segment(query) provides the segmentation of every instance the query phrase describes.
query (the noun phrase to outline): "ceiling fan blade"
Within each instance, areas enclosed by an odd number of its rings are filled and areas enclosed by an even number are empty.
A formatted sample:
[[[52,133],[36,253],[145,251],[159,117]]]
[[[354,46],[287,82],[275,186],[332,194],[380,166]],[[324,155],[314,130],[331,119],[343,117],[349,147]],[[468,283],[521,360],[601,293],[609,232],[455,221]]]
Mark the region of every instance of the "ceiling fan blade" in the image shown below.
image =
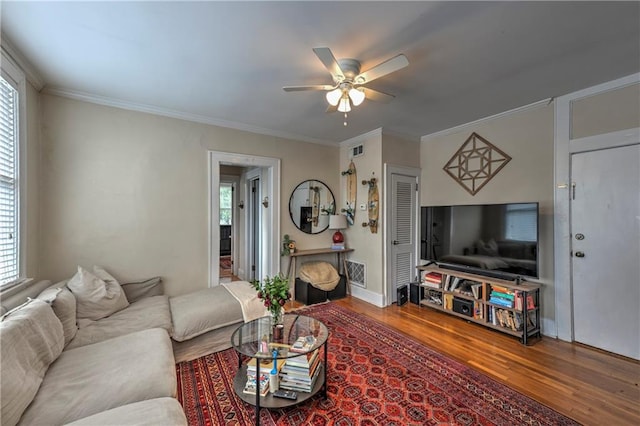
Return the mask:
[[[343,72],[334,56],[329,48],[325,47],[313,48],[313,50],[317,56],[334,78],[334,80],[338,81],[342,81],[345,77]]]
[[[384,103],[388,103],[392,101],[395,97],[395,96],[378,91],[365,87],[361,87],[364,91],[366,99],[378,102]]]
[[[337,112],[338,105],[335,106],[329,105],[325,111],[327,113],[333,113]]]
[[[364,84],[386,75],[392,73],[409,65],[408,60],[404,54],[400,54],[360,74],[353,79],[356,84]]]
[[[307,85],[303,86],[287,86],[283,87],[283,90],[287,92],[298,91],[327,91],[332,90],[336,87],[329,85]]]

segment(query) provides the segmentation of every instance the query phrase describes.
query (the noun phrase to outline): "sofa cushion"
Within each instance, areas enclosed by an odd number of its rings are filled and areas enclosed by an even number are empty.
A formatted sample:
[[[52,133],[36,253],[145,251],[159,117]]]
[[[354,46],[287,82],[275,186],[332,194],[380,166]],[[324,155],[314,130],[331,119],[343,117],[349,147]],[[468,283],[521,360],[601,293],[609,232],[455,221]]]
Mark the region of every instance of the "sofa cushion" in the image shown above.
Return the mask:
[[[78,272],[68,281],[67,286],[75,296],[77,301],[77,319],[84,319],[97,320],[110,315],[130,305],[118,282],[114,280],[105,281],[78,265]],[[82,322],[78,323],[82,328]]]
[[[85,324],[78,331],[75,338],[70,342],[66,349],[71,349],[103,341],[115,337],[143,330],[154,328],[162,328],[171,333],[172,327],[168,296],[158,296],[148,297],[131,304],[126,308],[115,313],[108,317],[95,321],[91,321],[85,320]]]
[[[161,283],[161,277],[155,277],[146,280],[135,282],[121,284],[121,286],[124,291],[129,302],[132,303],[143,298],[152,296],[163,295],[163,289]]]
[[[63,327],[51,308],[45,301],[34,299],[30,300],[5,314],[0,321],[1,360],[0,365],[0,376],[3,382],[0,388],[1,414],[2,425],[13,426],[17,424],[23,413],[38,391],[46,372],[62,351],[64,343]]]
[[[173,326],[172,338],[179,342],[187,340],[211,330],[223,327],[243,320],[242,308],[236,298],[223,286],[219,286],[170,298],[170,304]]]
[[[52,286],[38,295],[38,298],[50,304],[55,314],[62,324],[63,328],[65,345],[67,345],[75,336],[78,329],[76,321],[76,300],[73,294],[65,287],[60,287]]]
[[[98,425],[139,426],[174,426],[187,425],[187,421],[181,405],[176,399],[170,398],[158,398],[129,404],[102,412],[67,424],[67,426],[94,426]]]
[[[162,397],[175,397],[177,385],[175,366],[171,342],[165,329],[152,329],[129,334],[91,345],[65,351],[59,357],[50,367],[35,398],[22,416],[21,425],[58,425],[74,421],[100,412],[132,403]]]

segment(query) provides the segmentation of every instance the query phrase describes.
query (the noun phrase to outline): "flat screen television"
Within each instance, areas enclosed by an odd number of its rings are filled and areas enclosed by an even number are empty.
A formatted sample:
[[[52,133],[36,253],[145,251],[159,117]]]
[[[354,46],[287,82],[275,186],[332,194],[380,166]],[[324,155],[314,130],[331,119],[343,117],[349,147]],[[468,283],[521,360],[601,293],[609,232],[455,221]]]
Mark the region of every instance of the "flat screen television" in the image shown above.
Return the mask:
[[[539,278],[538,250],[539,246],[539,210],[538,203],[524,203],[469,205],[431,206],[421,207],[421,259],[434,262],[441,266],[496,277],[514,278],[518,276]]]

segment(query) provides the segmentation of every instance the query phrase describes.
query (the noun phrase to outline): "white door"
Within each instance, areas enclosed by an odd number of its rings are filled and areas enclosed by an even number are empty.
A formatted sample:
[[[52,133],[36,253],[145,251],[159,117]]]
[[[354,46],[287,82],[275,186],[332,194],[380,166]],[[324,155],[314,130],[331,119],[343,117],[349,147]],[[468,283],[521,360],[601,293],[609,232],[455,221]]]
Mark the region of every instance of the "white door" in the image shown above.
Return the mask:
[[[391,189],[392,193],[391,204],[391,228],[389,233],[391,241],[389,254],[391,262],[390,271],[391,282],[389,286],[391,291],[389,298],[390,302],[395,302],[397,298],[397,288],[404,285],[408,288],[416,273],[417,213],[417,185],[415,176],[409,176],[392,173],[391,178]]]
[[[573,185],[571,197],[572,278],[574,340],[601,349],[640,360],[640,145],[627,146],[573,154],[571,160],[571,178]]]

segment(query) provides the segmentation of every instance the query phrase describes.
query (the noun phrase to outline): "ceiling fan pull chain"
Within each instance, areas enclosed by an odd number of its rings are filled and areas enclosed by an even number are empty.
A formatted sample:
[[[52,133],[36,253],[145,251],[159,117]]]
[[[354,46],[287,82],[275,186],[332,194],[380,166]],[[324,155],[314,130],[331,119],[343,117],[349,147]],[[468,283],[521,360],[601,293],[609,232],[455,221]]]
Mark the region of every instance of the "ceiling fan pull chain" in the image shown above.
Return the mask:
[[[345,125],[343,126],[347,126],[347,114],[345,111],[344,118],[345,120],[343,124]]]

